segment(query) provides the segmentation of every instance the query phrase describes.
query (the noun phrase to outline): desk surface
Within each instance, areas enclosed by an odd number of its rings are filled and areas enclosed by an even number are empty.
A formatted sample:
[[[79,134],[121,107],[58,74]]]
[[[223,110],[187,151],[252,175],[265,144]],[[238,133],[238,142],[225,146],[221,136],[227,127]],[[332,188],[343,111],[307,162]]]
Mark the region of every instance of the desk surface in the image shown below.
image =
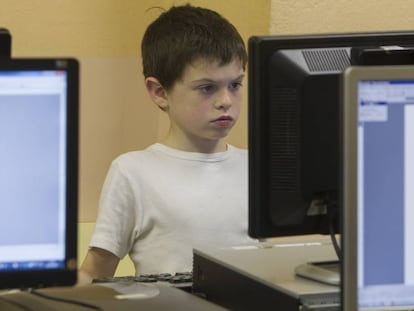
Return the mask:
[[[143,284],[127,282],[118,282],[102,285],[91,285],[75,287],[67,287],[51,288],[38,290],[39,293],[54,297],[69,299],[94,305],[99,307],[103,310],[145,310],[147,311],[172,310],[216,311],[221,311],[225,309],[201,298],[184,291],[165,284]],[[25,310],[56,311],[56,310],[65,311],[88,310],[88,308],[68,303],[61,302],[39,297],[28,292],[11,292],[6,294],[0,295],[0,310],[19,311]]]
[[[265,243],[243,246],[196,249],[194,254],[200,254],[207,258],[210,258],[224,265],[250,275],[251,277],[266,283],[272,286],[282,285],[287,291],[292,290],[297,291],[299,288],[305,292],[317,292],[320,290],[332,292],[338,292],[339,288],[336,286],[327,285],[304,279],[296,276],[294,272],[295,268],[300,265],[309,262],[319,262],[337,260],[337,256],[329,236],[312,235],[314,236],[302,236],[274,239],[272,239]]]

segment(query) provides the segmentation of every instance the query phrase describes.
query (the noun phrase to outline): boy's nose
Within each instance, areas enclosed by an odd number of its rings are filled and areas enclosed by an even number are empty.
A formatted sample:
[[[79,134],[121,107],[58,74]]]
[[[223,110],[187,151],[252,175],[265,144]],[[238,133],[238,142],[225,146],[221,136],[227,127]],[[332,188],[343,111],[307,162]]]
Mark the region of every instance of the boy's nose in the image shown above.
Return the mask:
[[[220,95],[217,99],[216,104],[216,108],[218,109],[222,109],[227,110],[232,104],[232,98],[230,92],[227,90],[223,90],[220,94]]]

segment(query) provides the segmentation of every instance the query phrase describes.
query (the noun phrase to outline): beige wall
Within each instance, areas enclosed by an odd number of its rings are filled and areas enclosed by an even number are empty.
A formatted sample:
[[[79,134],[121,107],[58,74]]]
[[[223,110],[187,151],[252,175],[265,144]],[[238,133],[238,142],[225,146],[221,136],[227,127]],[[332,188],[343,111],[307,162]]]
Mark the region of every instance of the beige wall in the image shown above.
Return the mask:
[[[7,27],[12,33],[12,53],[14,57],[29,56],[74,56],[81,61],[80,186],[80,221],[86,222],[95,220],[100,189],[110,161],[122,152],[147,146],[163,134],[168,126],[166,118],[150,103],[143,85],[140,60],[140,42],[144,29],[158,14],[159,10],[150,7],[168,7],[172,4],[181,4],[188,1],[156,0],[0,0],[0,27]],[[236,25],[246,42],[249,36],[260,34],[294,34],[383,30],[405,30],[414,29],[414,1],[408,0],[259,0],[255,1],[241,0],[193,0],[192,4],[207,7],[218,11]],[[247,147],[247,97],[245,93],[245,105],[239,123],[229,137],[230,142],[241,147]]]
[[[156,0],[0,0],[0,27],[8,28],[12,35],[12,57],[37,56],[71,56],[79,58],[81,65],[80,148],[80,199],[79,221],[84,222],[94,221],[96,216],[99,194],[109,163],[118,155],[129,150],[142,148],[154,142],[168,127],[167,118],[150,102],[143,85],[140,60],[140,42],[146,26],[160,14],[158,9],[148,9],[154,7],[168,8],[173,4],[181,4],[189,1]],[[204,6],[218,11],[234,23],[246,40],[251,34],[266,33],[269,26],[270,0],[261,1],[260,5],[255,1],[223,0],[196,0],[190,2],[194,5]],[[245,105],[240,121],[229,138],[231,143],[243,147],[247,145],[247,110]]]
[[[269,32],[272,34],[300,34],[321,33],[344,32],[379,31],[384,30],[414,30],[414,1],[410,0],[295,0],[271,0],[271,19]]]

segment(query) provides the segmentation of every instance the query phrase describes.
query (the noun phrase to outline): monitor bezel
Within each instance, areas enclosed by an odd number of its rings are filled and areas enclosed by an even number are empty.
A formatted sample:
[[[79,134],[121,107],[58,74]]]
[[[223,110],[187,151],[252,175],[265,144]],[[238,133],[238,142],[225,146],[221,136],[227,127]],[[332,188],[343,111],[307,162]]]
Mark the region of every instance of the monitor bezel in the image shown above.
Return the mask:
[[[77,280],[77,251],[78,195],[78,151],[79,140],[78,136],[79,122],[79,62],[74,58],[0,58],[0,71],[29,70],[56,70],[65,71],[67,75],[67,117],[66,124],[67,128],[66,161],[66,235],[65,266],[59,269],[24,270],[16,271],[4,271],[0,270],[0,288],[33,288],[55,286],[65,286],[74,285]]]

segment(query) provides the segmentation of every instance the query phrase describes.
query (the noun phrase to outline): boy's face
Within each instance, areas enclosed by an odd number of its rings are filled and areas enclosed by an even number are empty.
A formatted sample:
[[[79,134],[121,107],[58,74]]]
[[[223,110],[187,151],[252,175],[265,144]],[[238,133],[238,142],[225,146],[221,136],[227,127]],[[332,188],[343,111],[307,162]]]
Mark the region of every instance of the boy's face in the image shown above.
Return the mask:
[[[171,124],[170,131],[165,141],[170,146],[189,151],[213,152],[224,151],[226,146],[222,140],[229,132],[239,117],[242,101],[242,84],[244,73],[241,61],[235,60],[228,64],[220,66],[218,62],[210,62],[200,59],[187,66],[182,78],[176,82],[172,88],[166,92],[166,110],[169,116]]]

